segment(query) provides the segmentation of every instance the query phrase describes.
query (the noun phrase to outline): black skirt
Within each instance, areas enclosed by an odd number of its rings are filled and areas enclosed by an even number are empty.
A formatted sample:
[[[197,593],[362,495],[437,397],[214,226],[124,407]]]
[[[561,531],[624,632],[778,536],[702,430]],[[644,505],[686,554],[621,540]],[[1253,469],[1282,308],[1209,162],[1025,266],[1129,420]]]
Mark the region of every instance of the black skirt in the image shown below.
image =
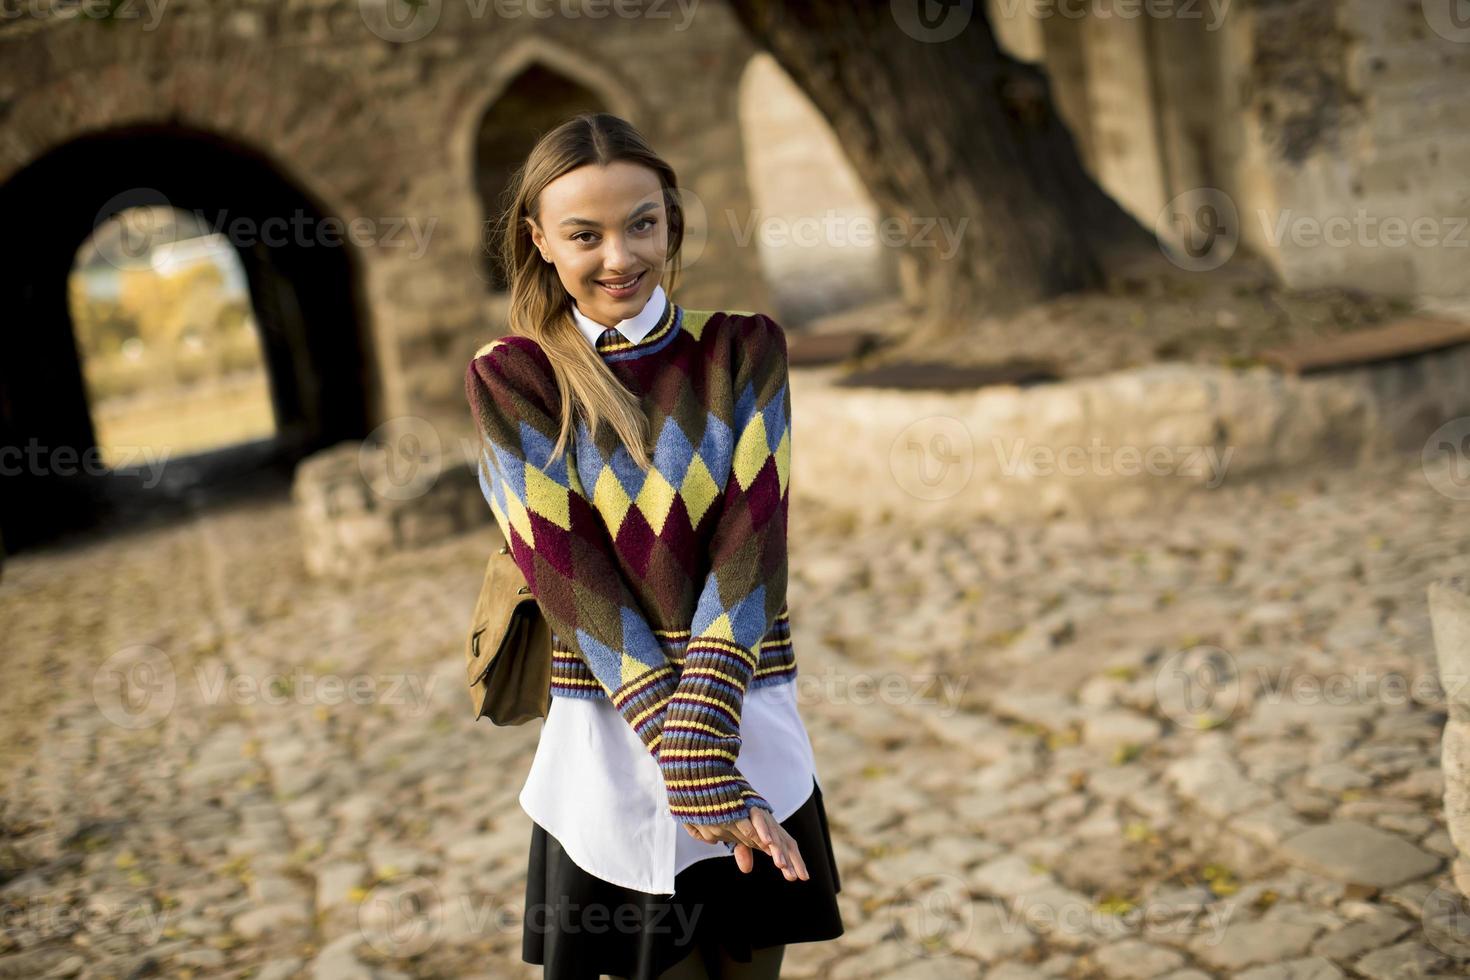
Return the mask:
[[[795,839],[810,879],[789,882],[766,854],[754,853],[754,869],[748,874],[740,871],[733,856],[702,859],[677,874],[673,896],[651,894],[612,884],[593,876],[574,863],[551,834],[534,821],[528,869],[522,952],[524,962],[545,966],[545,980],[595,980],[605,974],[640,980],[652,980],[697,949],[723,946],[738,962],[750,962],[752,949],[837,938],[845,932],[836,899],[841,886],[820,789],[814,781],[812,796],[780,825]]]

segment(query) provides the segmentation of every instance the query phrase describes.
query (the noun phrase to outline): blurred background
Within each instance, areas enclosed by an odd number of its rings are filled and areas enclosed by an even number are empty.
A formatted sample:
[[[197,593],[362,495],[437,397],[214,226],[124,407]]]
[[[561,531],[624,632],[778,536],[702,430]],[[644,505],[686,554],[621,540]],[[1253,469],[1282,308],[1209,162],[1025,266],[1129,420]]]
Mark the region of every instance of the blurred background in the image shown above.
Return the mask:
[[[689,225],[675,301],[690,309],[763,310],[786,328],[793,370],[792,623],[802,700],[838,849],[846,936],[788,951],[791,977],[1397,977],[1470,975],[1470,748],[1470,521],[1470,6],[1462,0],[899,0],[859,4],[692,0],[0,0],[0,269],[9,303],[0,333],[0,636],[13,674],[0,733],[0,976],[538,977],[519,957],[528,821],[516,802],[540,729],[472,722],[461,647],[495,529],[475,476],[479,446],[462,387],[468,358],[507,329],[507,284],[486,237],[510,178],[540,135],[578,112],[610,111],[634,123],[677,171]]]

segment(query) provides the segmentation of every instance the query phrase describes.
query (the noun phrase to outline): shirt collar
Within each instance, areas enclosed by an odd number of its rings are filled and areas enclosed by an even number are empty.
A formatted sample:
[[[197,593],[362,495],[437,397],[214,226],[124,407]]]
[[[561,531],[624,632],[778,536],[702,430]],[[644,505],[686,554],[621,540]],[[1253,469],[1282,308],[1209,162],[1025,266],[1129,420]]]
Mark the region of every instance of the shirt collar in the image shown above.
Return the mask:
[[[633,317],[625,318],[613,326],[630,342],[637,343],[660,323],[665,307],[666,294],[659,283],[642,310]],[[595,345],[600,336],[609,328],[591,319],[581,312],[573,299],[571,306],[572,315],[579,329],[591,344]]]

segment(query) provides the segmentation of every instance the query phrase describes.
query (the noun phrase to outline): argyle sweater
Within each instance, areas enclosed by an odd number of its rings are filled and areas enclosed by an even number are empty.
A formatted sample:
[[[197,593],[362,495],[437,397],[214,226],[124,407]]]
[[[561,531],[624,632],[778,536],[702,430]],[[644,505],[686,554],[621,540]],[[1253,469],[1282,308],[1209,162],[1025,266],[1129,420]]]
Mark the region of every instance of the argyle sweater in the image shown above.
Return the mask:
[[[791,413],[785,334],[777,323],[763,314],[685,310],[669,300],[656,327],[635,344],[609,328],[594,347],[618,379],[640,398],[655,437],[650,469],[640,468],[605,421],[591,434],[579,416],[566,454],[550,459],[560,420],[560,400],[548,356],[533,339],[517,335],[502,337],[477,350],[466,373],[466,392],[481,439],[479,478],[487,502],[554,635],[552,696],[609,699],[661,767],[673,816],[686,823],[713,824],[746,817],[751,807],[773,810],[736,768],[741,706],[746,690],[794,680],[796,673],[786,602]]]

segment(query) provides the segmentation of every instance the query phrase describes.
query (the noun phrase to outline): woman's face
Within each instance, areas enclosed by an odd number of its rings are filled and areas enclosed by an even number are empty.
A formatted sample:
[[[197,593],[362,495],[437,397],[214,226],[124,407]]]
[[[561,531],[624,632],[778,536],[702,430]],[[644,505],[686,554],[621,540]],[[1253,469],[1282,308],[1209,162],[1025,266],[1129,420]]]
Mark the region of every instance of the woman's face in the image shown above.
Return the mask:
[[[667,217],[663,192],[657,174],[650,168],[620,160],[604,166],[589,164],[563,174],[544,188],[539,198],[539,220],[528,218],[534,244],[555,267],[561,282],[583,314],[608,327],[639,313],[662,278],[668,243]]]

